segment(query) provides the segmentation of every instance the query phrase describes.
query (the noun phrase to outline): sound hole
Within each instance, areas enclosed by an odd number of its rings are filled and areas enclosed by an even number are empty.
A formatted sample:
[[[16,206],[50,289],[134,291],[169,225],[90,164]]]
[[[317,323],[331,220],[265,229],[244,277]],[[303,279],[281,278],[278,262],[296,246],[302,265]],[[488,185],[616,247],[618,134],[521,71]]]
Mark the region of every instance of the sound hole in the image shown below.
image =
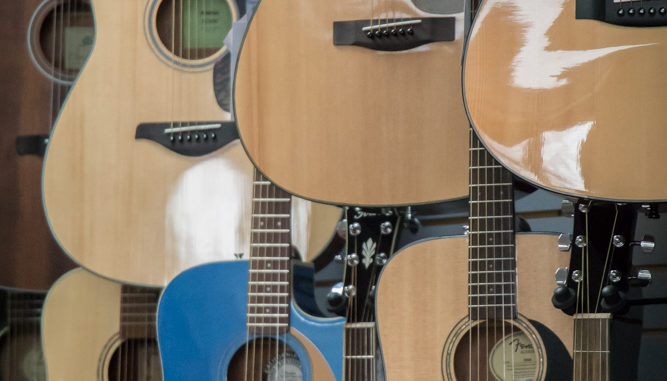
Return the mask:
[[[11,330],[7,332],[0,341],[0,381],[41,381],[46,379],[45,370],[38,327],[23,328],[32,330],[35,333],[29,334],[12,334]],[[21,328],[13,327],[20,332]]]
[[[124,341],[116,350],[111,357],[109,368],[109,380],[142,381],[149,381],[153,380],[158,381],[162,381],[161,366],[157,342],[152,339],[130,339]]]
[[[35,13],[31,22],[29,34],[29,47],[31,55],[38,69],[45,75],[53,80],[61,82],[71,82],[84,64],[92,49],[94,38],[94,32],[93,17],[90,5],[87,0],[61,0],[59,1],[45,2]]]
[[[199,60],[207,58],[219,52],[223,47],[223,41],[231,27],[234,17],[234,13],[227,0],[163,0],[157,9],[156,22],[157,30],[160,41],[169,52],[175,56],[185,60]]]
[[[454,357],[454,372],[457,380],[476,381],[486,380],[513,381],[519,381],[534,380],[537,369],[537,358],[532,340],[518,327],[507,322],[491,320],[477,323],[467,330],[456,347]]]
[[[250,341],[236,352],[232,358],[228,370],[228,379],[233,380],[264,381],[303,381],[301,361],[293,350],[282,341],[270,338],[262,338]]]

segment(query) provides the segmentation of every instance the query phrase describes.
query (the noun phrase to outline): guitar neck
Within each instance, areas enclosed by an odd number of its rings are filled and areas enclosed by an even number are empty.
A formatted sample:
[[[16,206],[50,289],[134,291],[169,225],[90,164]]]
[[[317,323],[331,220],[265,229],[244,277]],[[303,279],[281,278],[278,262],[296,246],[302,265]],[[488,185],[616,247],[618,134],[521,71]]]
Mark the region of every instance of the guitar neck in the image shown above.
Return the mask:
[[[345,332],[345,348],[344,357],[345,381],[376,380],[376,334],[374,322],[361,322],[359,323],[347,323],[344,328]]]
[[[249,277],[247,321],[248,329],[253,334],[263,334],[269,332],[273,334],[283,334],[289,331],[289,317],[291,294],[291,273],[290,269],[291,247],[291,195],[276,186],[255,169],[253,188],[253,202],[250,257],[249,262]]]
[[[135,339],[156,338],[156,313],[161,290],[156,288],[139,287],[137,286],[123,285],[121,289],[120,318],[120,334],[123,339]]]
[[[487,152],[472,129],[470,129],[470,156],[469,175],[470,197],[469,248],[469,278],[468,289],[469,314],[471,320],[500,319],[516,319],[516,262],[515,247],[513,190],[512,175]]]
[[[609,367],[609,330],[611,318],[611,314],[605,313],[583,313],[574,315],[574,356],[573,381],[586,381],[591,380],[602,381],[606,381],[610,380]]]

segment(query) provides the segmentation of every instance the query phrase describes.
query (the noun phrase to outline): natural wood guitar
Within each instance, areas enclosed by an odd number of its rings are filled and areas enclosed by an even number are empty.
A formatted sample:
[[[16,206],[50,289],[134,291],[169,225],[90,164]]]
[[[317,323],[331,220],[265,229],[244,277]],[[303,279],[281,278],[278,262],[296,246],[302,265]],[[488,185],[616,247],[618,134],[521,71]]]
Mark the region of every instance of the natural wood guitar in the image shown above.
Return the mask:
[[[485,145],[500,162],[522,178],[549,189],[576,196],[620,200],[667,200],[667,179],[663,165],[667,158],[667,134],[663,126],[667,113],[664,103],[665,93],[662,72],[667,63],[667,20],[665,7],[642,1],[526,0],[485,0],[474,22],[466,48],[464,66],[464,95],[470,119]]]
[[[236,75],[234,101],[239,130],[246,149],[256,166],[273,181],[291,193],[316,200],[339,204],[364,205],[389,205],[422,203],[465,197],[467,190],[465,168],[458,164],[464,161],[468,123],[460,97],[460,64],[462,48],[464,1],[442,1],[435,14],[418,9],[411,0],[380,2],[363,0],[321,1],[304,0],[300,1],[262,0],[249,26],[240,54]]]
[[[92,53],[75,84],[53,132],[46,157],[43,181],[44,203],[51,228],[61,246],[80,264],[105,277],[142,285],[164,285],[179,272],[196,264],[246,255],[249,251],[250,198],[253,168],[237,140],[233,142],[234,126],[223,121],[230,118],[217,103],[213,90],[213,64],[227,52],[221,42],[232,21],[242,13],[233,0],[133,1],[93,1],[96,37]],[[299,211],[294,216],[298,224],[306,223],[309,207],[296,203]],[[295,244],[303,254],[307,252],[303,237],[295,237]],[[302,233],[308,231],[297,224],[295,231]],[[336,222],[336,216],[331,223],[330,233]]]
[[[3,244],[0,255],[0,285],[22,289],[47,290],[58,277],[74,265],[58,247],[48,228],[41,203],[40,177],[42,170],[42,157],[47,138],[56,115],[67,94],[70,85],[89,49],[88,41],[92,41],[92,16],[87,2],[76,0],[23,0],[0,2],[2,47],[7,53],[0,62],[0,118],[2,122],[0,138],[0,172],[2,176],[0,183],[0,240]]]
[[[156,316],[160,288],[133,287],[101,278],[83,269],[75,269],[62,276],[49,292],[43,308],[42,327],[47,379],[51,381],[111,381],[116,380],[139,381],[156,381],[163,380],[156,338]]]
[[[515,235],[511,175],[489,156],[471,132],[470,167],[470,230],[467,238],[437,239],[415,244],[399,252],[389,261],[380,277],[377,293],[377,315],[379,336],[385,362],[386,380],[504,380],[564,380],[571,376],[572,326],[569,317],[554,310],[551,304],[554,270],[568,263],[569,257],[558,251],[556,237],[538,234]]]

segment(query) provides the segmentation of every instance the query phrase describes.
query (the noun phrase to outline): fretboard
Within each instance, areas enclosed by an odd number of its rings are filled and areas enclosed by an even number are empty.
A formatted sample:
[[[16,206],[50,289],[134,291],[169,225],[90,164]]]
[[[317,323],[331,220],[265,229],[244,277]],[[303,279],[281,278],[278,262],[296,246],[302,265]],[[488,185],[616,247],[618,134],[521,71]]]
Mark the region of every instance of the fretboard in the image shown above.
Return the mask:
[[[516,317],[516,273],[513,192],[512,175],[489,154],[471,128],[470,133],[470,156],[469,175],[470,197],[469,248],[469,314],[471,320],[496,319],[508,319]]]
[[[256,334],[283,334],[289,330],[289,317],[291,294],[291,273],[290,269],[291,247],[291,195],[276,186],[269,181],[259,172],[255,171],[253,186],[251,245],[249,264],[249,277],[247,323],[249,331]]]
[[[600,381],[607,381],[610,379],[609,370],[609,331],[611,315],[606,313],[586,313],[574,315],[574,348],[573,359],[574,363],[573,372],[573,381],[587,381],[591,380]]]
[[[370,381],[375,380],[376,366],[375,358],[376,352],[375,322],[361,322],[359,323],[347,323],[344,328],[345,334],[344,368],[345,374],[344,381]]]
[[[135,339],[156,338],[156,317],[158,302],[161,290],[157,288],[152,288],[124,285],[121,289],[120,333],[122,339]]]
[[[10,325],[31,324],[39,324],[41,317],[45,295],[41,293],[11,292],[8,295],[8,321]]]

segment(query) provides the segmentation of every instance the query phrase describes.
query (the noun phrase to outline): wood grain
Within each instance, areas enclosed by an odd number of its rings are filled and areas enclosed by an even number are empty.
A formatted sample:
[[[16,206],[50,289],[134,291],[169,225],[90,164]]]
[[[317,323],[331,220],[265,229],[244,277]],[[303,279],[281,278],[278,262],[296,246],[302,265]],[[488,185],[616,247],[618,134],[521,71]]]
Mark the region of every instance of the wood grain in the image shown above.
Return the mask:
[[[112,351],[119,343],[113,337],[120,335],[120,322],[121,284],[102,279],[82,269],[74,269],[60,278],[49,292],[43,310],[42,323],[43,345],[48,378],[51,381],[82,381],[99,380],[98,372],[108,369],[108,358],[105,362],[103,354]]]
[[[444,345],[451,331],[468,313],[467,291],[468,273],[467,238],[457,237],[427,241],[410,246],[395,255],[386,266],[379,280],[377,302],[378,330],[384,358],[387,380],[432,380],[442,374],[441,363]],[[553,272],[556,267],[568,265],[569,257],[558,251],[555,236],[528,234],[517,236],[517,266],[518,276],[517,306],[519,313],[548,327],[555,333],[571,354],[572,350],[572,322],[570,317],[555,310],[550,301],[553,290]]]
[[[333,46],[333,21],[367,19],[372,15],[370,1],[350,0],[331,2],[262,0],[249,28],[240,54],[235,85],[235,111],[244,145],[255,164],[274,182],[294,194],[329,203],[364,205],[411,204],[465,197],[467,193],[466,169],[458,164],[466,160],[467,134],[468,123],[460,97],[460,65],[463,30],[463,13],[456,14],[456,41],[425,45],[408,51],[388,53],[347,46]],[[376,8],[375,17],[424,16],[409,0],[398,0],[383,14]]]
[[[230,119],[219,107],[213,93],[213,64],[199,71],[175,67],[162,62],[144,36],[144,12],[147,2],[126,1],[93,1],[97,36],[92,54],[76,83],[54,129],[46,158],[43,181],[44,203],[51,227],[60,244],[79,264],[105,277],[142,285],[164,285],[180,271],[200,263],[234,258],[234,254],[248,253],[252,167],[239,143],[233,143],[218,151],[202,157],[183,157],[149,141],[134,141],[134,131],[140,122],[203,121]],[[294,230],[304,232],[308,214],[308,207],[299,209],[302,214]],[[300,252],[308,252],[305,242],[308,234],[302,232],[302,237],[293,237]]]
[[[662,72],[667,63],[667,28],[637,28],[616,26],[597,21],[575,19],[575,0],[542,1],[524,0],[487,0],[483,4],[472,29],[464,63],[464,95],[471,121],[488,149],[506,166],[521,177],[548,189],[576,196],[621,200],[663,200],[667,198],[667,177],[663,164],[667,159],[667,138],[663,123],[667,115],[663,100],[667,95]]]

